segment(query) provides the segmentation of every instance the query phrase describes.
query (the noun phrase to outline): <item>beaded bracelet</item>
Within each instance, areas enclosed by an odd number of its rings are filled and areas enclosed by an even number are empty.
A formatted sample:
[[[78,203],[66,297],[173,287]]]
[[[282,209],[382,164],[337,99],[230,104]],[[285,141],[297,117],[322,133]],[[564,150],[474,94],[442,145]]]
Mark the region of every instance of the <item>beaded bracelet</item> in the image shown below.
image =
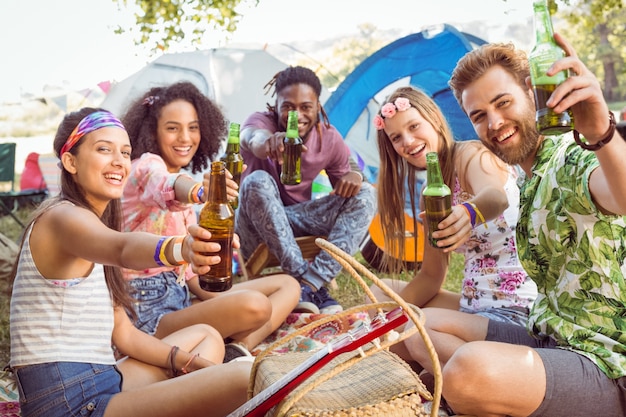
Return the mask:
[[[616,122],[615,117],[612,111],[609,111],[609,120],[610,124],[609,128],[607,132],[601,140],[594,144],[586,143],[581,140],[579,132],[577,130],[573,130],[573,135],[576,143],[582,148],[587,150],[596,151],[600,149],[605,145],[611,141],[614,135],[616,128]]]
[[[191,357],[185,365],[181,368],[181,372],[184,374],[188,374],[190,371],[186,368],[191,365],[192,361],[196,358],[199,357],[199,353],[196,354],[191,356]]]

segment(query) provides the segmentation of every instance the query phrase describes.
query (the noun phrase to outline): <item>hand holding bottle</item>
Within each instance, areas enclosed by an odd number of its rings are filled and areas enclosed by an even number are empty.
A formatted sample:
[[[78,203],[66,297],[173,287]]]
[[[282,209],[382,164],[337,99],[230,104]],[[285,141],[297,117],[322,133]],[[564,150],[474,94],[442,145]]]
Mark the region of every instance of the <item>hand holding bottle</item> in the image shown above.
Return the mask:
[[[438,244],[437,248],[442,250],[447,253],[453,251],[468,241],[472,230],[472,225],[465,209],[460,205],[454,205],[451,209],[451,214],[439,222],[439,229],[433,231],[432,237]],[[425,210],[418,214],[423,224],[427,221]]]
[[[557,43],[565,52],[565,57],[555,62],[548,70],[548,76],[564,71],[568,71],[577,76],[571,76],[556,88],[546,104],[559,114],[570,108],[574,116],[574,128],[590,143],[595,143],[605,135],[609,127],[608,106],[605,101],[600,83],[597,78],[578,57],[572,45],[560,34],[555,33],[554,38]]]
[[[192,225],[188,227],[189,236],[188,234],[183,241],[182,251],[183,257],[189,264],[195,274],[205,274],[210,270],[211,266],[219,263],[221,259],[218,254],[221,248],[220,244],[212,240],[213,236],[208,230],[203,228],[198,225]],[[233,238],[233,248],[240,248],[240,241],[238,235],[234,233]]]
[[[226,189],[227,197],[229,202],[239,198],[239,186],[230,172],[226,169]],[[205,203],[208,195],[208,191],[210,186],[210,172],[206,172],[203,176],[203,180],[204,192],[202,198],[202,203]],[[247,165],[243,163],[242,173],[247,169]]]

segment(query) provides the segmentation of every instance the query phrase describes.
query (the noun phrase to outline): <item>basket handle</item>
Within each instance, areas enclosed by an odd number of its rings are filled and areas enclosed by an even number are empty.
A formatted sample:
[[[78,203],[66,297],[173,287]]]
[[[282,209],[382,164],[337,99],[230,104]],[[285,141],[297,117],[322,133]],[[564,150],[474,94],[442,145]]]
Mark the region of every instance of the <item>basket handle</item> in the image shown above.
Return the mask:
[[[369,279],[387,295],[391,299],[404,308],[406,313],[414,323],[416,328],[423,340],[432,363],[433,368],[434,384],[433,400],[431,413],[431,417],[436,417],[439,409],[442,389],[442,373],[439,359],[431,340],[423,325],[423,315],[419,318],[415,311],[421,311],[419,308],[408,304],[398,294],[393,291],[381,280],[352,256],[342,250],[332,243],[317,237],[315,243],[330,254],[336,260],[340,263],[345,270],[365,288],[368,296],[375,302],[377,301],[362,278],[361,274]]]

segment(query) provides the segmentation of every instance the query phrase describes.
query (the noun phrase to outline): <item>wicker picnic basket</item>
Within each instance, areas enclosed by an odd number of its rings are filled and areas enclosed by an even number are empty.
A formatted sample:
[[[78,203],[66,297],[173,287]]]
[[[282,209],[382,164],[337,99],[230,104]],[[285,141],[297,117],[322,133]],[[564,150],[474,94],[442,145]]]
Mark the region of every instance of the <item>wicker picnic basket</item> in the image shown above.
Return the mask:
[[[431,417],[438,416],[442,382],[440,366],[436,352],[423,326],[424,318],[420,309],[405,302],[379,279],[351,256],[326,240],[318,238],[315,243],[334,257],[343,267],[363,288],[373,303],[354,307],[315,321],[273,343],[257,356],[253,365],[247,397],[252,398],[302,363],[310,356],[310,352],[293,352],[277,355],[271,354],[276,348],[287,343],[294,338],[316,329],[334,320],[340,320],[349,315],[366,311],[381,314],[400,306],[415,326],[407,323],[401,332],[391,331],[381,340],[377,339],[360,347],[356,351],[343,353],[337,356],[297,387],[269,411],[265,416],[310,417],[378,416],[383,417],[406,416],[429,416],[423,405],[423,400],[432,401]],[[388,350],[389,346],[401,341],[418,332],[422,336],[432,361],[435,381],[434,394],[429,393],[417,375],[404,361]],[[378,302],[361,275],[369,279],[394,301]]]

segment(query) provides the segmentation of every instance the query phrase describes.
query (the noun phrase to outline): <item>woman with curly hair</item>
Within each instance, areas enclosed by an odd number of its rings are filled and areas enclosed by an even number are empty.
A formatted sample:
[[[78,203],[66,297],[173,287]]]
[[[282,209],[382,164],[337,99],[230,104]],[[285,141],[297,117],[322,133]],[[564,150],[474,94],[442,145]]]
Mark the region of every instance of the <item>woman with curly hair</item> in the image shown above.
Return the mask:
[[[125,231],[144,231],[164,235],[185,229],[188,225],[197,223],[197,216],[192,204],[204,202],[208,193],[204,191],[209,185],[209,173],[205,174],[203,185],[181,171],[184,167],[195,174],[204,171],[217,156],[221,141],[227,134],[227,123],[220,109],[190,82],[179,82],[168,86],[152,88],[130,106],[122,120],[129,134],[132,146],[132,171],[122,199]],[[230,290],[223,293],[211,293],[201,289],[197,275],[180,267],[164,266],[139,270],[125,269],[125,276],[134,288],[139,319],[136,324],[141,330],[161,338],[181,328],[200,323],[209,324],[218,330],[227,343],[225,361],[241,356],[250,356],[249,351],[280,326],[299,300],[299,285],[291,276],[277,275],[237,284]],[[237,184],[231,179],[227,179],[229,198],[237,197]]]

